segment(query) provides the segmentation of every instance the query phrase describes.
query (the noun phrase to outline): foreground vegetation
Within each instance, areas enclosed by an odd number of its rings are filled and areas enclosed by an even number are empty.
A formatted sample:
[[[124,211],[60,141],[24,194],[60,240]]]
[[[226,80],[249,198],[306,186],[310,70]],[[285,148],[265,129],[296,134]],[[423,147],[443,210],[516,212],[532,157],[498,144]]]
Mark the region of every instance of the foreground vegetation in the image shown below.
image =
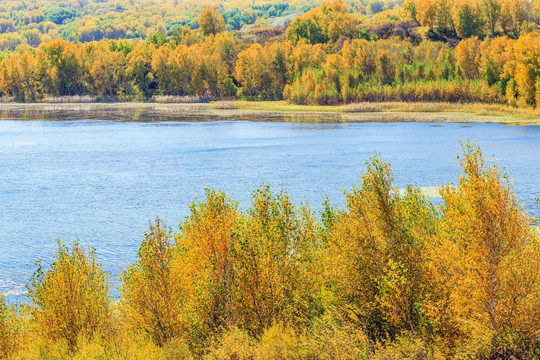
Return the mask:
[[[122,273],[121,299],[113,303],[107,296],[107,279],[94,254],[75,242],[71,247],[59,242],[58,253],[49,268],[39,265],[27,289],[32,303],[16,308],[3,303],[0,307],[0,357],[14,359],[180,359],[184,358],[227,359],[423,359],[427,358],[530,359],[540,357],[540,276],[539,235],[532,218],[520,207],[504,174],[493,168],[485,168],[480,149],[467,143],[459,160],[464,172],[457,185],[441,187],[442,204],[436,207],[412,185],[401,191],[394,186],[390,166],[376,155],[367,161],[367,170],[358,186],[346,192],[345,208],[326,206],[318,219],[307,206],[294,207],[286,193],[273,193],[267,185],[254,191],[251,207],[243,211],[223,193],[209,190],[205,199],[192,203],[191,211],[175,233],[158,219],[151,225],[140,246],[137,260]]]
[[[287,25],[274,26],[264,20],[265,12],[280,13],[278,5],[259,6],[261,19],[254,28],[228,31],[228,7],[205,7],[186,25],[164,26],[150,34],[131,40],[114,36],[87,37],[83,24],[88,18],[75,16],[61,20],[64,27],[80,25],[79,43],[70,42],[72,36],[50,36],[36,47],[22,44],[15,51],[4,54],[0,66],[0,95],[7,100],[32,101],[77,95],[96,100],[146,100],[156,96],[165,101],[199,101],[207,99],[287,100],[293,103],[326,105],[370,101],[417,101],[498,103],[522,107],[540,106],[540,46],[538,1],[504,0],[455,1],[451,0],[413,0],[390,2],[365,1],[349,7],[342,0],[329,0],[297,17]],[[18,19],[5,19],[6,29],[15,30]],[[175,10],[181,5],[170,3]]]

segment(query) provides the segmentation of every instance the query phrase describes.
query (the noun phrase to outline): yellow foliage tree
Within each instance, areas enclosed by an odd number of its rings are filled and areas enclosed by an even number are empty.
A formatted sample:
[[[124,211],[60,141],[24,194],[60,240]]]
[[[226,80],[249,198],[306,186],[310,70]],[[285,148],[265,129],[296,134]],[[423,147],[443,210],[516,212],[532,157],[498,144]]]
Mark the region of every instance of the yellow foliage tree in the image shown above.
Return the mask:
[[[441,189],[443,201],[440,233],[430,243],[430,267],[434,290],[432,299],[437,299],[432,314],[441,330],[454,345],[460,345],[464,340],[470,343],[468,356],[477,358],[482,356],[495,358],[514,356],[518,358],[528,357],[527,352],[539,329],[540,310],[538,297],[540,266],[538,259],[538,234],[531,225],[533,221],[520,207],[512,192],[511,187],[496,168],[485,169],[480,149],[468,143],[464,148],[464,157],[459,159],[464,172],[457,187],[446,186]],[[489,342],[482,345],[483,338]]]
[[[508,68],[515,81],[520,99],[520,105],[531,106],[535,106],[535,92],[536,94],[535,83],[536,79],[540,74],[540,46],[539,42],[540,38],[537,34],[525,34],[513,43],[514,66]]]
[[[199,25],[203,35],[211,35],[211,34],[215,35],[224,31],[225,29],[225,24],[223,16],[219,13],[212,7],[206,7],[201,13],[199,17]]]
[[[176,239],[176,250],[178,254],[173,261],[172,270],[175,287],[185,297],[179,318],[182,323],[187,329],[195,348],[200,349],[211,336],[218,333],[225,328],[232,326],[238,321],[234,293],[235,267],[233,252],[239,240],[239,227],[242,220],[242,214],[238,211],[237,204],[233,203],[221,192],[207,190],[206,199],[191,205],[191,212],[182,225]]]
[[[288,195],[284,193],[274,195],[270,190],[269,185],[254,191],[252,204],[248,214],[248,218],[241,235],[241,240],[235,245],[234,254],[237,266],[236,281],[237,305],[241,323],[250,333],[258,336],[277,323],[286,323],[303,328],[316,313],[317,280],[316,258],[320,245],[316,238],[316,226],[311,212],[305,207],[298,210],[294,208]]]
[[[423,26],[429,27],[429,28],[433,29],[436,23],[436,16],[437,10],[436,6],[435,1],[431,0],[417,0],[415,3],[416,14],[416,18],[419,23]]]
[[[145,236],[139,249],[137,261],[124,271],[122,278],[122,295],[121,306],[125,319],[137,329],[141,330],[150,335],[156,344],[163,345],[170,342],[181,334],[181,328],[178,322],[182,296],[173,285],[174,281],[171,272],[171,265],[174,259],[174,250],[171,241],[173,237],[171,232],[162,221],[158,218],[155,223],[150,225],[149,232]]]
[[[460,67],[463,75],[465,79],[473,80],[478,78],[480,74],[480,60],[481,62],[480,43],[478,37],[471,37],[471,38],[462,40],[455,49],[454,53],[456,60]]]
[[[18,340],[17,342],[18,331],[16,321],[17,315],[15,309],[7,304],[3,295],[0,294],[0,359],[7,359],[14,355],[18,349]]]
[[[109,288],[107,283],[106,276],[96,259],[94,250],[85,251],[76,241],[71,247],[67,247],[63,242],[58,241],[58,251],[50,269],[44,270],[39,262],[28,289],[28,295],[33,305],[31,311],[32,317],[36,330],[52,341],[64,341],[72,351],[76,349],[78,341],[82,339],[90,339],[99,334],[107,328],[110,316],[108,292]]]
[[[368,169],[362,178],[361,186],[346,193],[346,209],[337,212],[329,230],[328,251],[329,267],[333,275],[330,279],[335,284],[340,306],[349,311],[370,336],[394,335],[403,330],[418,334],[422,329],[422,304],[426,297],[428,288],[424,266],[424,238],[435,231],[436,226],[433,209],[417,190],[408,187],[403,197],[399,195],[400,191],[393,186],[393,177],[388,164],[376,156],[367,163]]]
[[[266,100],[281,98],[285,85],[291,80],[292,58],[292,48],[290,43],[287,42],[283,44],[266,44],[264,47],[259,44],[253,44],[247,49],[238,53],[238,59],[236,63],[236,77],[241,85],[241,93],[248,98],[254,98]]]

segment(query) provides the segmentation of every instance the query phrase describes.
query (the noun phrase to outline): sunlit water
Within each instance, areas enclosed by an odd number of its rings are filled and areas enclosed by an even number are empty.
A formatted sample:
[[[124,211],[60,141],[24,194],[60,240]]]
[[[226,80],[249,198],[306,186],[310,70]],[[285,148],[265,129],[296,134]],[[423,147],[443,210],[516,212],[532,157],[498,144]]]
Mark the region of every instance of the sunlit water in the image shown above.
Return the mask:
[[[307,202],[318,212],[324,195],[328,195],[333,204],[342,205],[343,191],[358,183],[366,159],[376,151],[392,165],[397,185],[402,187],[409,183],[428,188],[448,182],[456,183],[460,170],[455,156],[460,150],[459,141],[469,139],[480,144],[488,164],[499,164],[513,180],[515,193],[533,215],[540,215],[540,204],[534,200],[540,196],[540,127],[514,127],[497,124],[440,124],[418,123],[321,124],[245,122],[149,123],[94,121],[0,121],[0,291],[8,294],[10,301],[24,300],[25,286],[34,270],[35,261],[41,259],[48,265],[56,249],[56,236],[68,242],[77,238],[85,245],[94,247],[104,268],[110,274],[111,296],[118,297],[117,278],[123,269],[135,259],[138,247],[149,221],[160,215],[174,230],[189,211],[188,205],[197,197],[204,197],[204,188],[222,189],[243,207],[248,207],[252,190],[263,183],[271,183],[274,189],[288,191],[295,203]]]

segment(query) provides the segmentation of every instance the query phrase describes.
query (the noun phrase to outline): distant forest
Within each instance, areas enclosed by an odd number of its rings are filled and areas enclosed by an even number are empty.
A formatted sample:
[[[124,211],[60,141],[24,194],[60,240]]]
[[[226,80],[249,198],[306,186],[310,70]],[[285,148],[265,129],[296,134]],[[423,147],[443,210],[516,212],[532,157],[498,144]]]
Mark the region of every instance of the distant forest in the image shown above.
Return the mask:
[[[533,108],[540,105],[540,0],[461,0],[351,1],[332,0],[321,3],[313,1],[278,2],[228,1],[224,2],[148,1],[45,1],[7,0],[0,3],[0,94],[3,101],[39,101],[57,97],[86,96],[94,101],[150,100],[154,97],[219,99],[284,100],[300,104],[336,104],[367,101],[431,101],[496,103]]]

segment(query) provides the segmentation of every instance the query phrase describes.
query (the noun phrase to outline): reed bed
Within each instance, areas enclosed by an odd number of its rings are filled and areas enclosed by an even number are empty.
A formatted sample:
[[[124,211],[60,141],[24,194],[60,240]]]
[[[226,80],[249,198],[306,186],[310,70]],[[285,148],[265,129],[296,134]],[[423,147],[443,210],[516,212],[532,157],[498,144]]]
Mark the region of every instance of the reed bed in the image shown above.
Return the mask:
[[[92,103],[97,101],[96,97],[89,95],[76,95],[72,96],[55,96],[47,97],[43,99],[43,102],[48,103]]]
[[[206,103],[212,101],[212,99],[208,97],[190,96],[192,95],[184,96],[162,95],[156,95],[152,97],[153,102],[160,103]]]
[[[239,109],[238,104],[233,101],[216,101],[211,104],[212,109],[230,110]]]

